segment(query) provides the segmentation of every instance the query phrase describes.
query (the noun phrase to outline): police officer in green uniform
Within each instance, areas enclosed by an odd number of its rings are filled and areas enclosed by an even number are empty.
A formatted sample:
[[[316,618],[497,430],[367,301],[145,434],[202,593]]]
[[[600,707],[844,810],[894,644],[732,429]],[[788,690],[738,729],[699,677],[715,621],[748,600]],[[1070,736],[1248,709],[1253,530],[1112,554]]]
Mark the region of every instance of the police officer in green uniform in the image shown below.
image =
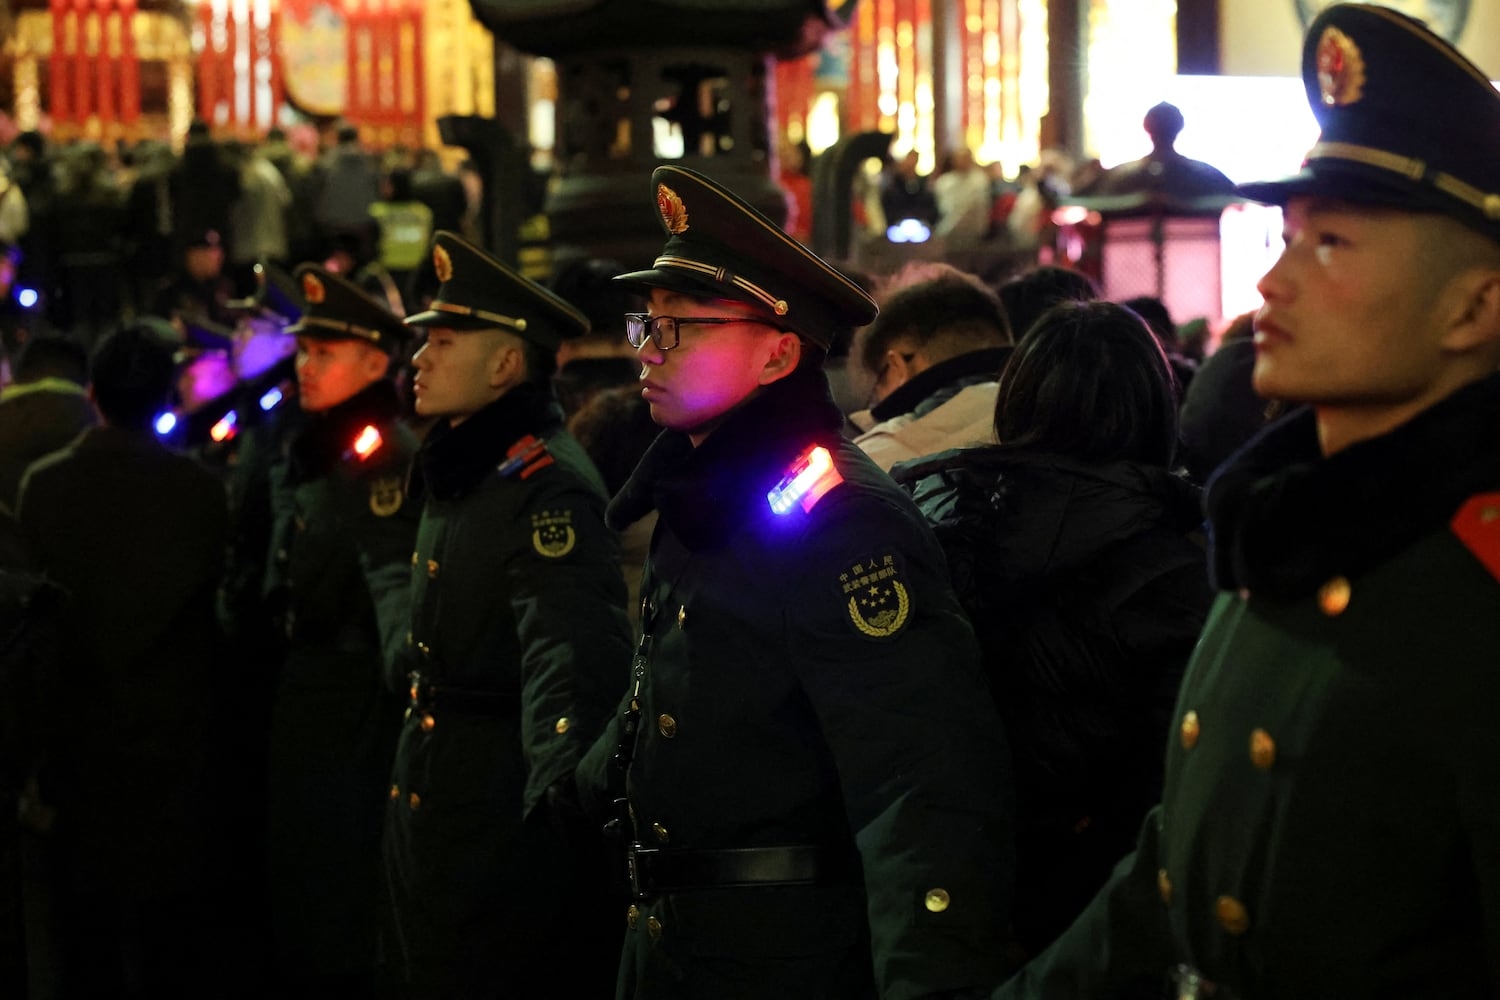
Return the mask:
[[[427,334],[414,359],[416,412],[437,420],[419,450],[407,502],[423,509],[412,562],[406,717],[398,745],[386,812],[384,856],[405,996],[462,999],[538,995],[559,985],[565,995],[599,996],[608,990],[619,946],[619,929],[604,886],[591,876],[604,865],[598,828],[584,825],[573,784],[578,760],[609,719],[628,675],[630,638],[616,537],[604,524],[605,490],[593,463],[563,426],[563,414],[550,386],[559,342],[586,333],[589,323],[576,309],[449,232],[439,232],[431,249],[436,276],[443,282],[429,310],[407,319]]]
[[[1259,284],[1265,302],[1256,315],[1254,385],[1261,396],[1308,405],[1273,425],[1221,468],[1207,490],[1214,578],[1221,591],[1181,690],[1168,750],[1163,804],[1145,821],[1137,849],[1071,929],[996,995],[1005,998],[1105,997],[1131,977],[1175,982],[1174,998],[1485,998],[1500,995],[1500,675],[1500,178],[1500,97],[1482,72],[1417,22],[1385,8],[1341,3],[1313,20],[1303,50],[1303,79],[1323,132],[1295,177],[1241,187],[1248,197],[1283,206],[1286,248]]]
[[[611,524],[622,528],[655,508],[660,514],[643,582],[642,631],[623,708],[579,771],[594,803],[613,798],[627,839],[633,887],[617,996],[636,998],[903,998],[960,995],[998,980],[1010,897],[1013,831],[1007,749],[981,674],[973,633],[948,585],[943,555],[910,499],[840,434],[842,420],[820,366],[833,330],[873,319],[877,307],[865,293],[724,187],[692,170],[663,165],[652,175],[652,201],[668,242],[652,268],[620,276],[647,295],[649,312],[626,318],[652,417],[665,428],[609,509]]]
[[[295,271],[308,310],[291,329],[298,339],[297,370],[300,405],[307,418],[272,471],[273,524],[265,586],[280,606],[288,647],[272,709],[270,779],[270,888],[275,957],[281,995],[366,996],[373,987],[380,876],[381,813],[401,710],[386,671],[401,648],[408,615],[409,560],[419,514],[404,498],[404,480],[417,441],[398,420],[399,398],[388,374],[392,352],[408,338],[400,318],[347,281],[311,264]]]

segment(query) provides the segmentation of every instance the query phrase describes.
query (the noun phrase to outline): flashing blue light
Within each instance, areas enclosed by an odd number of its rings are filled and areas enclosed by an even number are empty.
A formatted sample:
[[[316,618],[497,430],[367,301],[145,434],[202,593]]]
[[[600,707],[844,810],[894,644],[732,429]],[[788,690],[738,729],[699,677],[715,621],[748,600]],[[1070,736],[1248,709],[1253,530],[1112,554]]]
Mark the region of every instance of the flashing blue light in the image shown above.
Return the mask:
[[[931,235],[931,229],[919,219],[906,218],[888,227],[886,235],[888,240],[893,243],[923,243],[928,241]]]
[[[804,511],[810,511],[820,498],[844,480],[834,467],[829,450],[820,446],[814,446],[805,451],[793,464],[784,478],[766,495],[774,514],[784,515],[800,504]]]
[[[155,430],[158,436],[164,437],[170,434],[177,424],[177,417],[172,411],[167,411],[162,413],[155,419],[154,424]]]
[[[40,297],[38,291],[32,288],[21,287],[16,290],[16,299],[18,303],[22,308],[27,309],[33,308],[38,302]]]
[[[267,412],[273,409],[282,402],[283,398],[282,390],[278,387],[273,387],[261,396],[259,400],[259,405],[262,411]]]

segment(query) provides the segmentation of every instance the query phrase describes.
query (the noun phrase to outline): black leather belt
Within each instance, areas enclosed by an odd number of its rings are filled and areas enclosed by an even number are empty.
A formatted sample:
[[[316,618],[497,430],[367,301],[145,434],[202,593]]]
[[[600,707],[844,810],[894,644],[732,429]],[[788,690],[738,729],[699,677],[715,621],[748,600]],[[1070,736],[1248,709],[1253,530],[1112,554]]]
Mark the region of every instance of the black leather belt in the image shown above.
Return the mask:
[[[409,703],[413,713],[443,710],[467,714],[490,715],[501,715],[515,710],[519,698],[512,692],[444,687],[428,683],[418,674],[411,674],[410,678]]]
[[[632,889],[637,898],[671,892],[717,888],[781,885],[807,885],[854,881],[858,870],[857,860],[846,851],[836,851],[812,845],[707,850],[677,849],[655,849],[632,845],[627,856]]]

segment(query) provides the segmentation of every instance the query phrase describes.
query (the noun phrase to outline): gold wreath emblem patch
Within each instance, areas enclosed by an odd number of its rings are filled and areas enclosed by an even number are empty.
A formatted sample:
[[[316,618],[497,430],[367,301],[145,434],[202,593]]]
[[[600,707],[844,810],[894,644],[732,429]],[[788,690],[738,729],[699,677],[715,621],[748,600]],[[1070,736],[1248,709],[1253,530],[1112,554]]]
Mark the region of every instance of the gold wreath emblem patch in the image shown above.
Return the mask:
[[[856,564],[838,577],[840,590],[847,598],[847,611],[851,622],[858,632],[870,638],[889,638],[900,632],[908,620],[911,606],[909,592],[901,580],[899,568],[890,554]]]
[[[659,184],[657,192],[657,205],[665,226],[671,234],[680,234],[688,229],[688,215],[685,205],[675,191],[663,184]]]
[[[576,543],[576,534],[571,522],[572,513],[569,509],[568,510],[544,511],[532,515],[532,544],[536,552],[546,558],[562,558],[572,551]]]
[[[369,502],[371,511],[378,517],[388,517],[399,511],[403,501],[403,484],[401,478],[396,476],[378,478],[372,482]]]
[[[309,273],[303,275],[303,295],[308,304],[321,304],[326,299],[326,292],[324,284],[316,275]]]
[[[434,245],[433,252],[434,271],[440,282],[447,282],[453,277],[452,259],[444,246],[440,245]]]
[[[1321,35],[1316,54],[1316,67],[1322,104],[1331,107],[1348,106],[1360,100],[1365,80],[1365,66],[1361,52],[1352,39],[1338,29],[1330,26]]]

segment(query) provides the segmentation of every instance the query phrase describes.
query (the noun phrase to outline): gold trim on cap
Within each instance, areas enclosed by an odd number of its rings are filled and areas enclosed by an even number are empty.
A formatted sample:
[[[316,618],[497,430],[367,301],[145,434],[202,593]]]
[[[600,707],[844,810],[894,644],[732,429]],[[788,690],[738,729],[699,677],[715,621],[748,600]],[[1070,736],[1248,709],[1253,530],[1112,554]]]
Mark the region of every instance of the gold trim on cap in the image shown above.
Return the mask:
[[[304,316],[300,324],[305,327],[310,326],[327,329],[356,336],[378,343],[381,338],[380,332],[351,323],[314,316]]]
[[[524,332],[528,325],[526,319],[509,317],[483,310],[451,303],[434,301],[429,307],[437,311],[479,318],[519,332]]]
[[[654,262],[655,267],[670,267],[702,274],[722,283],[730,284],[752,295],[778,316],[787,314],[789,308],[785,300],[738,275],[730,275],[725,268],[681,257],[668,255],[659,257]]]
[[[1432,171],[1424,161],[1370,147],[1338,142],[1319,142],[1306,156],[1306,160],[1323,159],[1342,159],[1398,173],[1415,182],[1424,182],[1474,207],[1490,219],[1500,219],[1500,194],[1485,192],[1443,171]]]
[[[709,179],[700,175],[694,175],[696,183],[704,184],[726,196],[736,209],[775,238],[793,248],[806,260],[812,263],[852,293],[874,305],[874,300],[856,283],[779,228],[769,223],[764,216],[744,204],[731,192]],[[683,168],[664,166],[657,169],[661,172],[688,175]]]

